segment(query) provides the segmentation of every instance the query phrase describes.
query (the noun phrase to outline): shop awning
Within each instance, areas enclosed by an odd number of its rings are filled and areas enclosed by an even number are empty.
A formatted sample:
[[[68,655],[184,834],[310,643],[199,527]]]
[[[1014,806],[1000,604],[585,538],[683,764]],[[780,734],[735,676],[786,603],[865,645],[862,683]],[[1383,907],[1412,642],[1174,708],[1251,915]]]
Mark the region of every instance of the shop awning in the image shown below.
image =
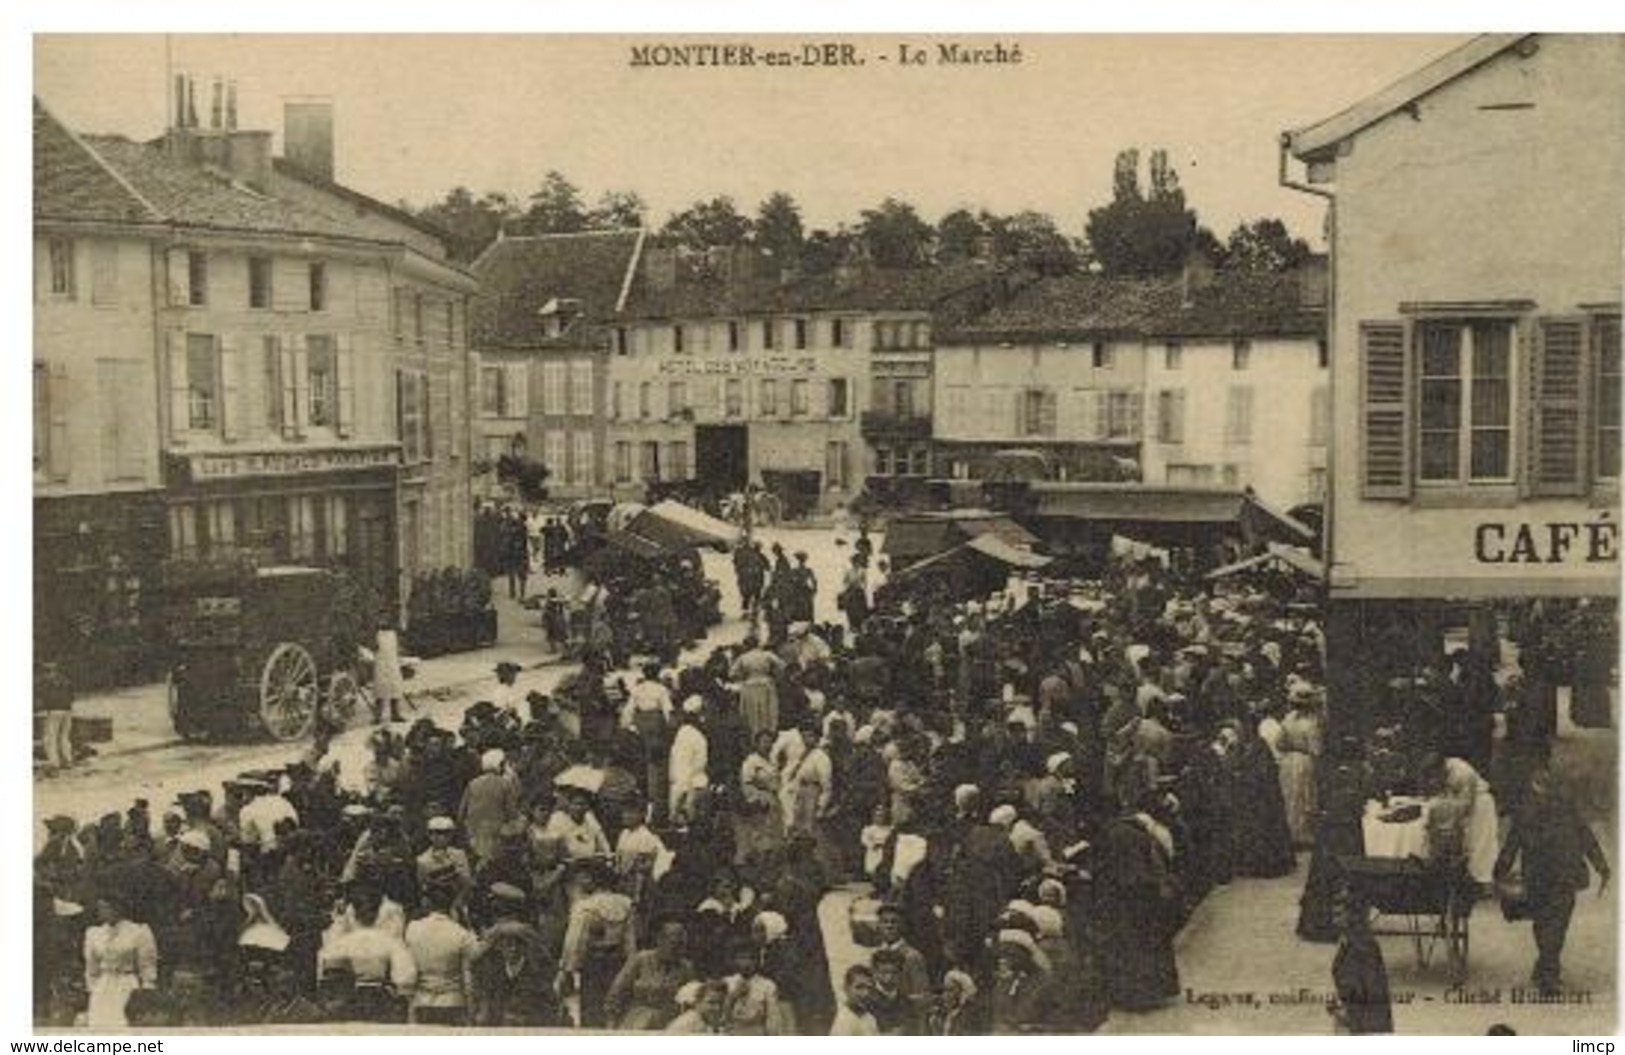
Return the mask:
[[[1107,524],[1208,525],[1247,525],[1263,536],[1307,544],[1315,537],[1310,529],[1266,504],[1248,491],[1229,489],[1143,485],[1042,483],[1031,485],[1034,517],[1086,521]]]
[[[1016,568],[1029,569],[1043,568],[1053,562],[1051,558],[1012,546],[996,534],[988,533],[972,539],[965,547]]]
[[[979,537],[993,536],[1015,549],[1029,548],[1040,540],[1011,518],[983,510],[957,510],[948,512],[921,514],[894,518],[887,525],[884,549],[896,564],[906,565],[912,562],[942,554]]]
[[[1210,580],[1225,578],[1266,567],[1272,567],[1296,573],[1313,581],[1321,581],[1326,571],[1322,562],[1303,552],[1289,547],[1271,546],[1269,551],[1222,567],[1208,573],[1206,578]]]
[[[741,536],[740,530],[732,525],[679,502],[667,500],[645,509],[632,520],[626,530],[670,549],[685,549],[695,547],[725,549],[734,545]]]

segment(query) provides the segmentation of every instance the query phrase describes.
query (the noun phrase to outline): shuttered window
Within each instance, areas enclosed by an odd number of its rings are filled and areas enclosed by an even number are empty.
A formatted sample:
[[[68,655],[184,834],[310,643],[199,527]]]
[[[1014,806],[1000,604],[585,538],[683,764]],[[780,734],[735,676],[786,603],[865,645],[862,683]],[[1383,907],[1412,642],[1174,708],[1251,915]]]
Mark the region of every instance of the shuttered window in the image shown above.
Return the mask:
[[[215,428],[218,418],[218,362],[215,338],[211,335],[188,334],[186,340],[185,371],[187,395],[187,427],[193,431],[209,431]]]
[[[333,338],[325,335],[306,335],[308,395],[308,423],[313,427],[336,427],[338,422],[339,391],[337,357]]]
[[[1544,318],[1538,324],[1529,381],[1534,402],[1531,416],[1529,493],[1536,495],[1573,495],[1582,493],[1586,485],[1586,403],[1584,390],[1588,373],[1584,320],[1577,318]]]
[[[1018,418],[1017,433],[1023,436],[1053,436],[1056,432],[1057,406],[1055,393],[1048,389],[1026,389],[1017,403]]]
[[[1597,363],[1596,437],[1597,449],[1595,474],[1599,479],[1618,480],[1620,473],[1621,447],[1621,319],[1617,316],[1597,318],[1593,328]]]
[[[1251,386],[1232,385],[1228,388],[1226,410],[1226,443],[1232,445],[1247,445],[1252,442],[1253,422],[1253,390]]]
[[[595,414],[594,409],[592,363],[585,361],[578,361],[570,364],[569,368],[570,384],[570,413],[583,416]]]
[[[630,442],[624,441],[616,441],[614,451],[614,462],[615,482],[620,483],[630,483],[632,479],[632,446]]]
[[[1362,458],[1362,493],[1367,498],[1406,498],[1410,495],[1408,358],[1403,324],[1398,322],[1367,322],[1360,325]]]
[[[1158,394],[1158,403],[1157,438],[1158,442],[1168,444],[1179,444],[1184,442],[1184,426],[1185,394],[1183,390],[1161,390]]]

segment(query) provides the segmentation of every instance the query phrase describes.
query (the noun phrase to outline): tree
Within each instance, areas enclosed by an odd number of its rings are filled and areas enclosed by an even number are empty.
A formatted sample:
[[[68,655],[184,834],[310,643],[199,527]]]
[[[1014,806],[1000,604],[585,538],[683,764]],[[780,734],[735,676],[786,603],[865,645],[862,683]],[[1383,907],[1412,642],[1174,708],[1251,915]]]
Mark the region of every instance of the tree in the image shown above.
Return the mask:
[[[771,256],[777,263],[794,265],[800,262],[805,239],[800,207],[788,193],[774,192],[759,205],[752,231],[752,238],[756,246]]]
[[[529,200],[529,206],[524,219],[529,234],[554,234],[579,232],[586,229],[588,218],[580,190],[558,171],[552,169],[545,176],[542,184]]]
[[[924,266],[930,262],[935,235],[934,229],[920,217],[913,206],[900,200],[888,197],[878,207],[862,211],[855,233],[873,262],[881,267],[907,268]]]
[[[621,191],[607,191],[602,194],[593,208],[586,216],[586,227],[593,230],[611,230],[633,228],[640,228],[644,225],[647,213],[647,204],[636,191]]]
[[[971,259],[979,252],[979,242],[989,234],[986,224],[968,209],[959,207],[939,219],[935,232],[936,246],[935,260],[942,265]]]
[[[1139,182],[1139,152],[1130,148],[1119,153],[1115,163],[1113,201],[1088,212],[1086,236],[1091,253],[1106,273],[1142,277],[1179,270],[1191,249],[1218,245],[1209,231],[1204,237],[1194,211],[1187,207],[1185,197],[1164,150],[1153,151],[1149,164],[1150,193],[1143,192]]]
[[[732,198],[727,196],[718,196],[706,201],[697,201],[686,209],[670,216],[660,233],[661,237],[679,246],[701,251],[716,246],[730,246],[745,243],[751,232],[751,222],[739,213]]]
[[[801,270],[808,275],[825,274],[833,271],[851,256],[856,246],[856,239],[843,225],[832,232],[825,229],[816,229],[809,233],[803,244],[801,255]]]
[[[460,186],[453,189],[440,201],[412,212],[421,220],[445,232],[448,236],[448,249],[453,259],[463,262],[472,260],[497,237],[499,230],[517,221],[520,215],[519,207],[508,195],[497,192],[489,192],[477,199],[467,187]]]
[[[1071,239],[1060,231],[1054,219],[1045,213],[1027,210],[1005,217],[996,217],[985,214],[985,222],[994,238],[995,253],[998,259],[1016,262],[1045,274],[1064,274],[1077,270],[1080,265],[1078,252]]]
[[[1257,272],[1286,272],[1301,265],[1311,256],[1311,249],[1305,240],[1292,237],[1281,220],[1273,218],[1261,218],[1237,226],[1230,234],[1224,247],[1222,265],[1229,270]]]

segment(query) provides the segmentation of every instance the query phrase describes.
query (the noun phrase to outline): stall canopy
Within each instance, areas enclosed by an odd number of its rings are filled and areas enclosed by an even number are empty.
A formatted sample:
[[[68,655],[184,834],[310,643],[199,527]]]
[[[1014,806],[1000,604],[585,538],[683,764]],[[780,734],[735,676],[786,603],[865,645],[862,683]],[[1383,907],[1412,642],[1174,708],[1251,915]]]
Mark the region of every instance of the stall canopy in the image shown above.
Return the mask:
[[[740,530],[732,525],[679,502],[668,500],[642,510],[625,526],[626,531],[670,550],[680,550],[698,547],[725,550],[736,544],[741,535]]]
[[[978,509],[968,509],[910,515],[895,518],[887,524],[884,549],[896,569],[900,569],[931,557],[942,555],[980,537],[994,537],[1015,551],[1028,549],[1040,540],[1009,517]]]
[[[1312,544],[1315,535],[1309,528],[1259,499],[1251,490],[1192,487],[1173,487],[1135,484],[1037,483],[1031,485],[1031,515],[1038,519],[1079,521],[1118,526],[1179,527],[1235,526],[1257,538],[1301,545]],[[1133,529],[1121,531],[1133,538]]]
[[[997,534],[990,533],[977,536],[965,544],[968,548],[1015,568],[1028,569],[1042,568],[1052,563],[1051,558],[1012,546]]]
[[[1323,563],[1300,550],[1280,545],[1271,545],[1267,551],[1209,572],[1206,577],[1211,580],[1232,577],[1252,570],[1269,568],[1299,575],[1306,579],[1318,582],[1324,578],[1325,570]]]
[[[996,536],[989,534],[980,536],[960,545],[915,562],[894,573],[893,578],[903,581],[927,572],[946,571],[952,567],[975,566],[981,569],[1000,569],[999,575],[1007,574],[1008,569],[1035,570],[1048,566],[1052,562],[1051,558],[1011,546]]]

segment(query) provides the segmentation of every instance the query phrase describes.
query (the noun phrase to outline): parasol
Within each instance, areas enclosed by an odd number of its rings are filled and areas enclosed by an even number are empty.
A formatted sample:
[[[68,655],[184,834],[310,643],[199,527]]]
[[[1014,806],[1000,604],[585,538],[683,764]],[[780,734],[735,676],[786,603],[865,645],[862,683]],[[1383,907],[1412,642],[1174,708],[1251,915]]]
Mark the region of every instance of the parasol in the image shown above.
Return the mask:
[[[577,764],[568,767],[554,779],[555,787],[576,789],[591,794],[596,794],[601,788],[605,779],[605,771],[590,766]]]

